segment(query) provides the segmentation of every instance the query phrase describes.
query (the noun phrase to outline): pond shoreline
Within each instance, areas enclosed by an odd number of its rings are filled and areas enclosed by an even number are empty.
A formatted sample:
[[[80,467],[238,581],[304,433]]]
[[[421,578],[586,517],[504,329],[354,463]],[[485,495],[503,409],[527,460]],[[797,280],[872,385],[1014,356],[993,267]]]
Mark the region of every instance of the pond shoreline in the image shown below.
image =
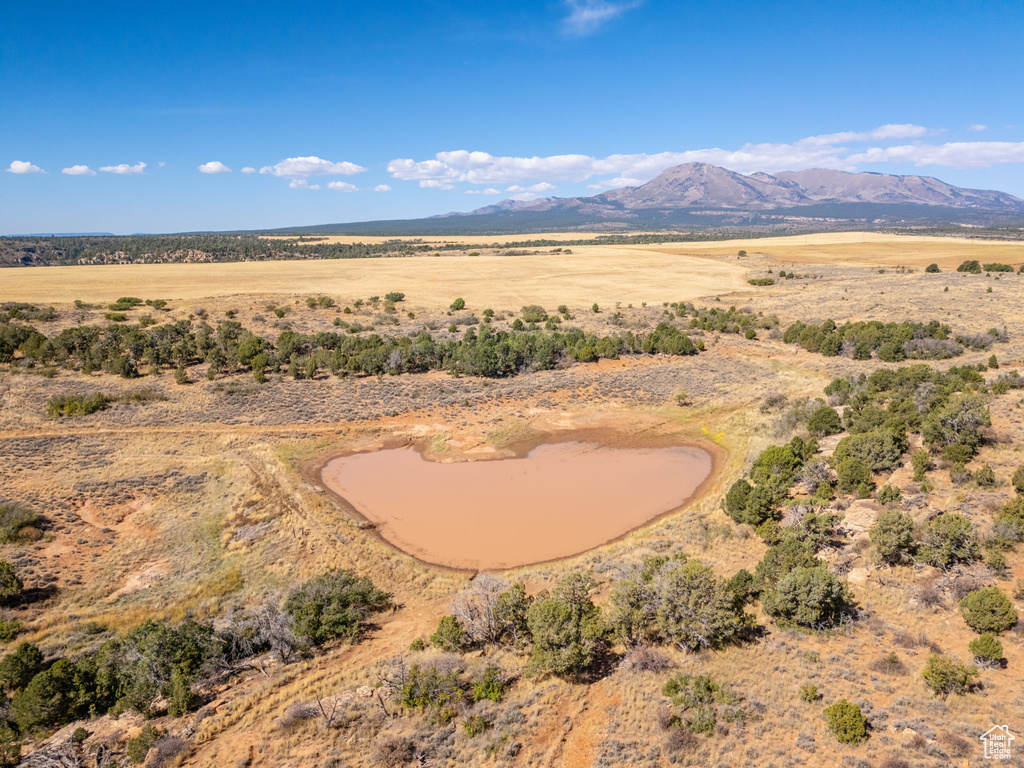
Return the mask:
[[[726,451],[717,444],[682,434],[676,429],[668,433],[661,430],[677,426],[669,424],[657,424],[635,432],[611,427],[592,427],[535,431],[494,451],[492,455],[464,457],[439,461],[437,456],[430,453],[430,437],[416,439],[387,437],[362,445],[348,447],[329,452],[305,463],[301,468],[302,474],[326,494],[349,518],[358,527],[390,547],[429,567],[448,571],[472,574],[480,572],[503,572],[571,559],[624,539],[641,529],[654,524],[690,506],[703,497],[718,478],[726,458]],[[706,476],[679,502],[614,535],[588,545],[578,551],[514,564],[491,567],[471,567],[461,564],[427,557],[410,550],[415,547],[393,541],[380,530],[381,525],[368,517],[346,497],[331,487],[323,476],[325,468],[337,459],[364,454],[372,454],[402,448],[412,448],[422,461],[434,464],[491,462],[525,458],[535,449],[542,446],[558,446],[566,443],[585,443],[595,446],[590,450],[689,448],[698,450],[708,457],[711,464]]]

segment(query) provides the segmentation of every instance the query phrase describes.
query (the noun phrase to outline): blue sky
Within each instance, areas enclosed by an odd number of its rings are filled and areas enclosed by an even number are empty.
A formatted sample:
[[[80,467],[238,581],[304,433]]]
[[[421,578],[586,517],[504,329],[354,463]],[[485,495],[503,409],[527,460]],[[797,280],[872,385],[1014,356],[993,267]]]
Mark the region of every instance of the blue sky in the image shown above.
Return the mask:
[[[95,2],[11,3],[0,26],[0,169],[0,232],[72,231],[151,232],[268,227],[418,216],[475,208],[512,196],[579,195],[648,179],[670,164],[703,159],[741,172],[795,170],[816,166],[934,176],[955,184],[1024,194],[1024,4],[1016,0],[901,2],[689,2],[612,0],[356,2]]]

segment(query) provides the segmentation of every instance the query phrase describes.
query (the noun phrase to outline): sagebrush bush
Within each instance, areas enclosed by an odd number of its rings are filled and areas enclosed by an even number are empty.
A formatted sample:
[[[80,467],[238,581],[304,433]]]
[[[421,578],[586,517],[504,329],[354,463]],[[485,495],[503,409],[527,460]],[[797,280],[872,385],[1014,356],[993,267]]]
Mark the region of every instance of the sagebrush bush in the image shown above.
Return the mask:
[[[860,708],[846,699],[842,699],[823,710],[829,729],[840,743],[859,744],[867,738],[867,722]]]
[[[997,663],[1003,658],[1003,648],[1002,644],[993,633],[987,632],[981,635],[970,642],[969,649],[975,659],[982,663],[986,663],[990,664]]]
[[[926,683],[936,695],[944,698],[951,694],[964,694],[971,690],[978,675],[977,670],[940,654],[934,654],[929,657],[922,675]]]
[[[993,586],[972,591],[960,600],[959,605],[964,619],[971,628],[980,633],[990,632],[998,634],[1011,628],[1017,624],[1018,614],[1013,604],[999,588]]]
[[[908,514],[896,509],[887,509],[880,513],[870,532],[870,538],[876,563],[888,565],[897,565],[911,561],[915,549],[913,520]]]
[[[822,565],[811,567],[799,567],[782,577],[774,588],[767,590],[762,596],[762,605],[767,613],[777,619],[782,624],[794,624],[802,627],[819,629],[835,626],[840,620],[849,602],[848,591],[842,582]]]
[[[345,570],[335,570],[314,578],[292,591],[285,604],[285,609],[294,619],[295,633],[318,645],[330,639],[341,638],[351,641],[357,640],[363,623],[370,615],[384,610],[391,605],[391,594],[375,588],[371,580]]]

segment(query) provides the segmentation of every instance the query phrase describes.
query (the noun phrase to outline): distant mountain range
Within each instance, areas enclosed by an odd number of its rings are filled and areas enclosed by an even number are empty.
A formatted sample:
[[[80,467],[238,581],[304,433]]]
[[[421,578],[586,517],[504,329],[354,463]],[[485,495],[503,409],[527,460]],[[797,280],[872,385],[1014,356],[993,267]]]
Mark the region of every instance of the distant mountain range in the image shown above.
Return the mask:
[[[669,168],[644,185],[610,190],[590,197],[507,200],[466,213],[454,212],[422,219],[388,220],[292,227],[265,231],[276,234],[428,235],[503,234],[555,231],[631,231],[684,230],[721,234],[731,232],[770,233],[908,227],[1024,227],[1024,200],[1003,192],[960,188],[931,177],[815,169],[793,172],[740,174],[711,164],[689,163]]]
[[[484,215],[507,212],[571,211],[589,216],[617,218],[641,211],[691,209],[762,211],[826,204],[850,204],[921,205],[1011,213],[1024,213],[1024,200],[1002,192],[959,188],[931,177],[848,172],[826,169],[812,169],[796,172],[740,174],[721,167],[703,163],[688,163],[669,168],[642,186],[615,189],[590,197],[562,198],[551,197],[529,201],[507,200],[466,213],[450,213],[441,217]]]

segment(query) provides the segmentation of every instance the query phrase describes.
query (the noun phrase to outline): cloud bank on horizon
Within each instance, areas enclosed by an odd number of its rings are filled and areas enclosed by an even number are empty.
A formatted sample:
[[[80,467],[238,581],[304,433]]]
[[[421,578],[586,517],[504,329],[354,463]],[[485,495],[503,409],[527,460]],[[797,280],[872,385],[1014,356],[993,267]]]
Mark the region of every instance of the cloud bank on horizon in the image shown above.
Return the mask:
[[[810,136],[792,142],[772,143],[748,143],[736,149],[710,148],[652,153],[614,154],[602,157],[580,154],[537,156],[501,156],[482,151],[459,150],[441,151],[430,159],[397,158],[385,164],[391,179],[416,183],[420,189],[453,190],[460,184],[472,186],[465,193],[491,195],[508,193],[517,199],[532,199],[556,189],[556,184],[586,184],[592,190],[641,185],[669,167],[685,163],[700,162],[721,166],[739,173],[772,172],[820,167],[855,172],[866,166],[897,164],[925,167],[982,168],[1024,162],[1024,142],[992,141],[926,141],[946,131],[908,123],[883,125],[868,131],[846,131]],[[288,180],[292,189],[319,190],[322,185],[310,183],[311,177],[351,176],[368,172],[368,167],[346,160],[334,161],[313,155],[288,157],[272,165],[241,167],[242,175],[265,175]],[[99,166],[99,172],[120,175],[144,175],[148,165],[141,163]],[[13,160],[5,171],[18,175],[46,174],[46,170],[26,160]],[[211,160],[196,166],[200,174],[231,174],[232,169],[223,161]],[[61,169],[61,174],[71,176],[94,176],[98,173],[88,165],[76,164]],[[341,181],[330,181],[325,188],[342,191],[358,191],[360,187]],[[383,183],[360,188],[375,192],[391,191],[391,185]],[[977,132],[987,128],[977,123],[966,130]]]
[[[865,165],[892,163],[909,163],[916,166],[979,167],[1024,162],[1024,142],[966,142],[926,143],[918,139],[943,132],[912,124],[887,124],[869,131],[851,131],[811,136],[789,143],[749,143],[735,150],[713,148],[655,153],[617,154],[604,157],[576,154],[525,157],[495,156],[485,152],[461,150],[439,152],[430,160],[397,159],[388,164],[387,170],[396,179],[419,182],[421,187],[450,188],[457,182],[482,185],[537,182],[582,183],[601,176],[611,177],[589,184],[592,189],[632,186],[643,183],[669,167],[690,162],[702,162],[721,166],[740,173],[773,172],[820,167],[855,172]],[[846,145],[892,142],[917,138],[914,143],[852,148]]]

